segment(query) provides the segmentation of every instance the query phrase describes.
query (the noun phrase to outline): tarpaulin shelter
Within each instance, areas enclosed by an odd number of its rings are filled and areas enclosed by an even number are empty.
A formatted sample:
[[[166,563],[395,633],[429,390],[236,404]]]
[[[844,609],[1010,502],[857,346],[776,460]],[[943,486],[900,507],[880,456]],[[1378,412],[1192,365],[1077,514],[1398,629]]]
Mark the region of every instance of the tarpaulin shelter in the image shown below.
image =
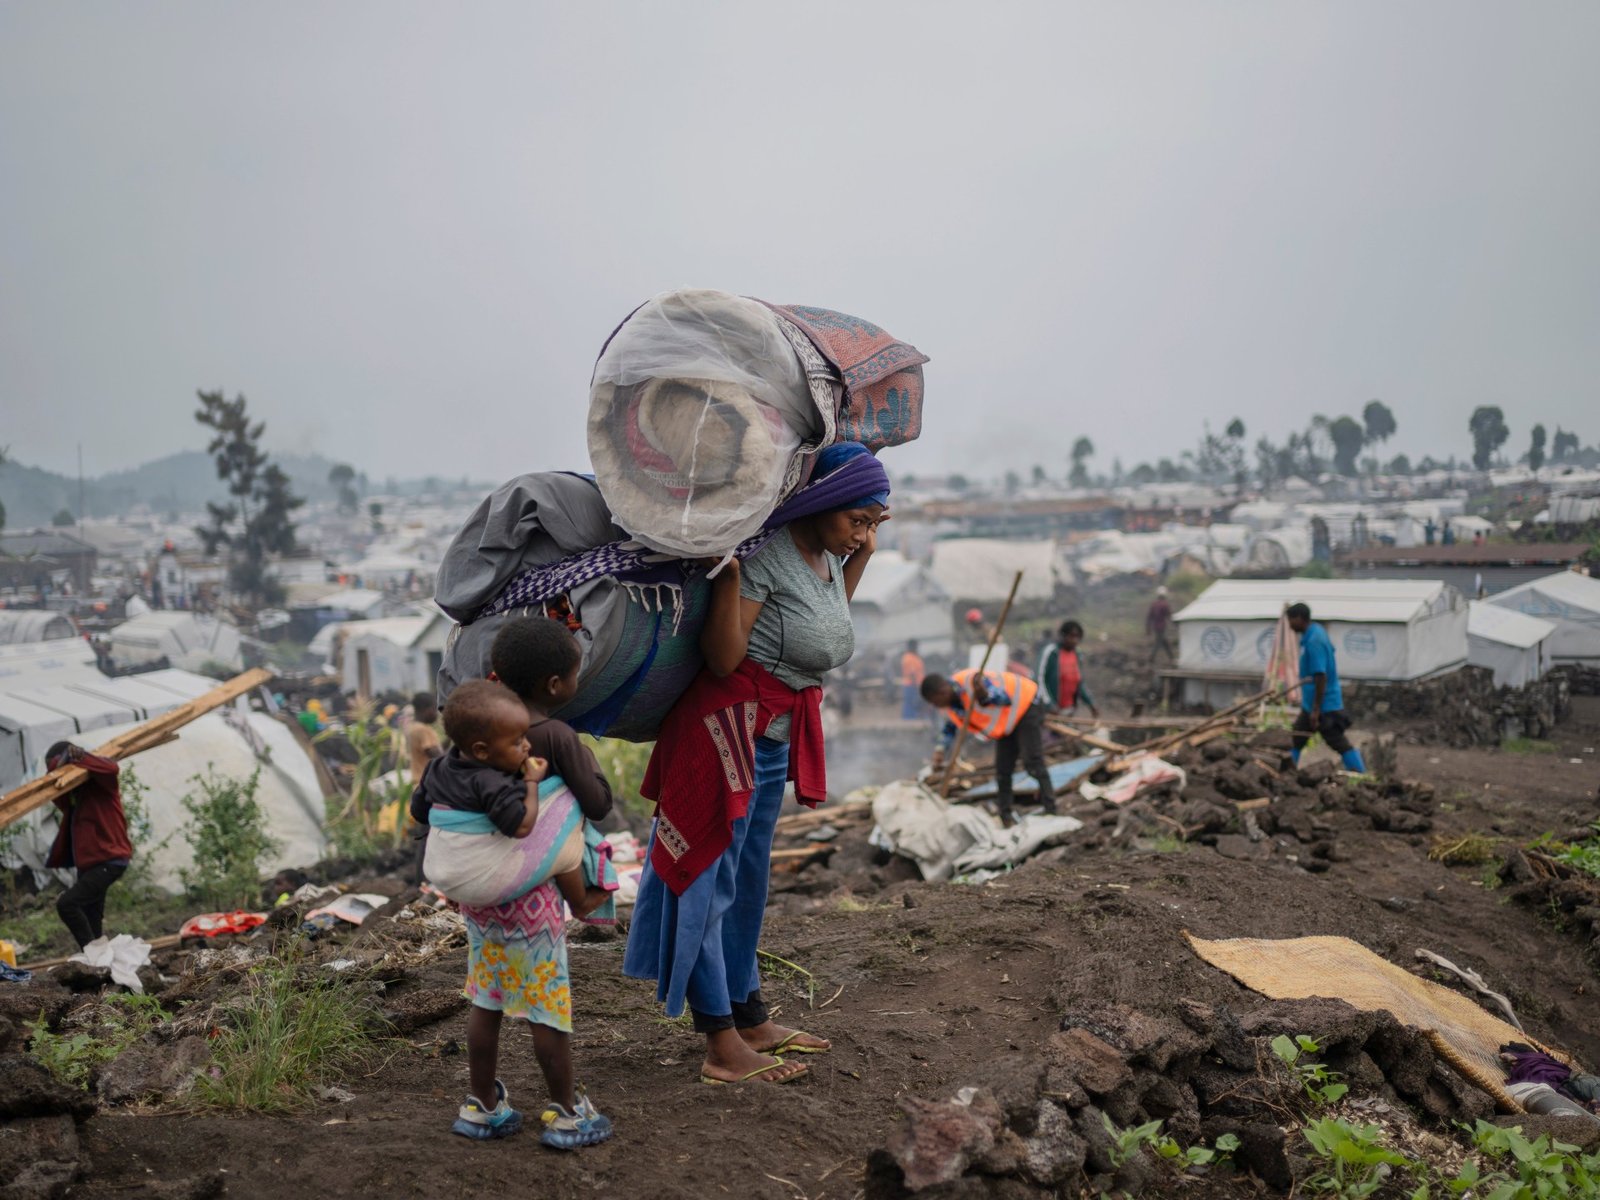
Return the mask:
[[[1553,663],[1600,663],[1600,580],[1570,571],[1556,573],[1494,595],[1488,603],[1548,621],[1556,627],[1547,645]]]
[[[1054,595],[1061,560],[1054,542],[1049,540],[1021,541],[975,538],[962,538],[936,542],[933,547],[931,571],[934,578],[952,599],[984,603],[1004,601],[1017,572],[1024,572],[1017,593],[1018,600],[1049,599]]]
[[[71,638],[78,635],[71,619],[60,613],[44,610],[0,609],[0,644],[31,643]]]
[[[1551,622],[1486,602],[1475,601],[1470,604],[1468,630],[1469,664],[1492,670],[1496,686],[1522,687],[1542,679],[1551,664],[1547,645],[1557,628]]]
[[[897,649],[910,639],[916,639],[924,652],[947,653],[954,645],[951,598],[925,566],[891,550],[877,550],[850,603],[858,651],[873,649]]]
[[[237,628],[215,618],[185,611],[152,611],[112,628],[110,635],[110,654],[119,669],[160,663],[190,671],[198,671],[211,662],[235,672],[243,668],[240,634]]]

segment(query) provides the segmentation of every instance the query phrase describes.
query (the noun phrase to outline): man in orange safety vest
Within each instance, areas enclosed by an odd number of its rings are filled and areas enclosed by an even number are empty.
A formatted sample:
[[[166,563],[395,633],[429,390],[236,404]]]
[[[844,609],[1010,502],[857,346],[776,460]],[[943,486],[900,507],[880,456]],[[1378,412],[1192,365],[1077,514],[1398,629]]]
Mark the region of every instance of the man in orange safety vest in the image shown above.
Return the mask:
[[[981,675],[969,668],[950,676],[928,675],[921,684],[922,699],[945,712],[946,722],[939,745],[934,754],[934,767],[941,767],[958,730],[965,724],[970,734],[994,742],[998,810],[1003,826],[1015,825],[1013,779],[1019,759],[1027,773],[1037,781],[1041,805],[1046,813],[1054,813],[1056,806],[1048,768],[1043,753],[1043,728],[1044,706],[1035,703],[1040,691],[1036,682],[1011,672],[985,672]]]

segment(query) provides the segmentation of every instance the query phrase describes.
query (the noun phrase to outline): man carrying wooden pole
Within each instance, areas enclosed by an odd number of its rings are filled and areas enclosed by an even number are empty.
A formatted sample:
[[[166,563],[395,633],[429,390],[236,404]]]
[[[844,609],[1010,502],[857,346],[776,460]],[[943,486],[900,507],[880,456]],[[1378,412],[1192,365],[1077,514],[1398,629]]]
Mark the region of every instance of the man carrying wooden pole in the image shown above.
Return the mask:
[[[106,892],[127,870],[133,851],[119,789],[120,759],[171,741],[183,725],[272,679],[271,672],[257,668],[127,732],[91,752],[69,741],[57,742],[45,753],[48,773],[0,797],[0,829],[49,802],[61,809],[60,828],[46,861],[48,869],[76,868],[77,880],[57,899],[57,912],[80,948],[102,936]]]

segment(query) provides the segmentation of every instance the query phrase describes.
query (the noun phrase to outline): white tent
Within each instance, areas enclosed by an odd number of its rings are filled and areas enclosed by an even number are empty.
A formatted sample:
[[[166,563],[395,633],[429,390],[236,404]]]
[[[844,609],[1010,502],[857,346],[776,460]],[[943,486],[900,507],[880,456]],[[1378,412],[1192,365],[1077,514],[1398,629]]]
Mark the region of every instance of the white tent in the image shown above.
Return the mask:
[[[1569,571],[1555,573],[1494,595],[1489,603],[1552,622],[1557,628],[1547,644],[1553,662],[1600,663],[1600,580]]]
[[[387,618],[347,623],[343,626],[346,636],[340,669],[343,691],[368,698],[391,693],[410,695],[421,691],[433,692],[452,622],[437,610],[430,615]]]
[[[322,596],[311,604],[305,606],[327,614],[330,620],[367,619],[376,619],[386,614],[391,608],[390,602],[384,593],[365,589],[345,589]]]
[[[983,603],[1004,601],[1018,570],[1024,573],[1017,595],[1018,599],[1048,599],[1054,596],[1058,569],[1058,555],[1054,542],[1047,540],[1019,541],[973,538],[938,541],[933,546],[931,573],[937,582],[952,599]]]
[[[33,643],[77,637],[77,632],[71,620],[60,613],[44,610],[0,609],[0,644]]]
[[[1557,627],[1547,621],[1484,602],[1473,601],[1469,607],[1468,638],[1469,664],[1493,670],[1495,686],[1523,687],[1542,678],[1550,666],[1547,644]]]
[[[926,567],[893,550],[880,550],[873,556],[849,605],[858,649],[897,647],[909,639],[917,639],[925,651],[947,653],[953,645],[951,599]]]
[[[104,679],[104,675],[98,668],[95,652],[88,642],[81,639],[56,639],[46,642],[0,644],[0,695],[24,683],[61,682]]]
[[[46,748],[59,739],[97,745],[106,739],[102,732],[115,726],[135,724],[173,709],[215,687],[215,681],[181,670],[169,669],[112,679],[91,668],[87,671],[62,671],[47,664],[29,663],[15,675],[0,681],[0,791],[8,790],[42,769]]]
[[[1310,527],[1285,526],[1251,537],[1243,553],[1243,558],[1252,568],[1277,570],[1292,569],[1306,565],[1311,561],[1313,547]]]
[[[153,884],[170,892],[182,890],[181,870],[192,865],[192,851],[181,830],[189,818],[182,798],[199,793],[196,777],[210,774],[218,778],[244,781],[259,769],[256,799],[276,848],[262,863],[263,873],[314,863],[326,856],[327,844],[323,829],[324,803],[313,763],[287,726],[266,714],[229,708],[209,713],[183,727],[177,740],[130,758],[122,769],[133,771],[146,789],[144,800],[151,826],[149,841],[134,848],[136,856],[147,855]],[[41,870],[58,828],[55,807],[47,806],[23,818],[14,828],[17,832],[0,861]],[[96,730],[93,737],[83,739],[91,748],[129,729],[137,720]],[[193,676],[203,691],[215,685],[213,681]],[[107,680],[121,685],[132,680]]]
[[[119,668],[157,663],[163,659],[171,666],[198,672],[208,663],[215,663],[236,672],[243,668],[239,631],[235,627],[211,617],[184,611],[151,611],[113,628],[110,635],[110,650],[112,658]]]
[[[1300,601],[1310,606],[1313,618],[1325,626],[1335,647],[1341,678],[1380,681],[1414,680],[1456,669],[1467,661],[1467,606],[1457,589],[1435,580],[1287,580],[1219,580],[1175,617],[1179,627],[1178,675],[1203,682],[1208,676],[1244,682],[1260,679],[1265,669],[1275,626],[1285,606]]]

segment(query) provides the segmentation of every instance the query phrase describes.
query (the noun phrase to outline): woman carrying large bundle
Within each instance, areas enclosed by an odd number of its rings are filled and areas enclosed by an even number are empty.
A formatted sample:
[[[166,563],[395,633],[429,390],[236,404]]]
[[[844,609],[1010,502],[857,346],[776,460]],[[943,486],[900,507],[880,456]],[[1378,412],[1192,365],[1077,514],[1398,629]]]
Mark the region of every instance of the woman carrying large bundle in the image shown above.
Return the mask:
[[[772,840],[787,781],[793,780],[799,802],[814,806],[826,795],[820,711],[822,675],[848,661],[855,647],[848,603],[875,548],[877,526],[888,517],[889,480],[881,464],[860,444],[843,442],[820,452],[812,481],[778,511],[798,514],[743,564],[731,559],[717,576],[701,643],[707,665],[662,725],[641,792],[659,804],[624,961],[625,975],[658,980],[658,996],[673,1017],[690,1008],[696,1031],[707,1036],[702,1082],[788,1082],[806,1073],[805,1065],[780,1058],[781,1053],[823,1053],[829,1042],[773,1023],[761,998],[757,951],[767,897]]]

